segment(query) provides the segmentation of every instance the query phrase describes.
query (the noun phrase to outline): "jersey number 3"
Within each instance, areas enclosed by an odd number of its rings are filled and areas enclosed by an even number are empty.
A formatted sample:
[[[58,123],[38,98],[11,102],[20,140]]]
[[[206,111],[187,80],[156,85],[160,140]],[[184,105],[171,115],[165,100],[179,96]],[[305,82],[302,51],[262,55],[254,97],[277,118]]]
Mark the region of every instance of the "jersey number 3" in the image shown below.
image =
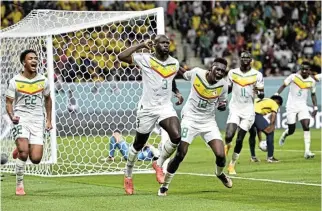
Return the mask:
[[[163,79],[162,82],[163,84],[162,89],[167,89],[168,87],[168,81],[165,79]]]

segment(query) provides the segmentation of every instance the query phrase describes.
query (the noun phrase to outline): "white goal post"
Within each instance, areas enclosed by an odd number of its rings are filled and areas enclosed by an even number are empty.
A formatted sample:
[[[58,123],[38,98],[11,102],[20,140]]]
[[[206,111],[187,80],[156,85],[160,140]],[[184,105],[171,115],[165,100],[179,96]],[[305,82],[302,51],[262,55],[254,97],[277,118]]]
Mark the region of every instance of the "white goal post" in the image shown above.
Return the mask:
[[[2,172],[14,172],[16,163],[12,159],[11,153],[15,147],[14,142],[6,129],[10,124],[5,117],[5,98],[4,94],[9,80],[23,69],[19,59],[20,52],[27,49],[33,49],[38,52],[39,62],[39,72],[46,75],[50,81],[51,93],[53,104],[53,124],[54,128],[45,139],[43,160],[39,165],[34,165],[29,162],[26,168],[26,174],[45,176],[65,176],[80,175],[113,174],[123,172],[126,159],[121,153],[122,148],[116,148],[113,159],[108,160],[110,149],[120,145],[119,143],[111,143],[110,138],[113,131],[120,130],[127,144],[134,141],[136,106],[142,92],[142,87],[138,70],[135,66],[130,66],[117,60],[117,55],[124,49],[156,35],[165,33],[163,7],[144,11],[106,11],[102,12],[78,11],[34,10],[18,23],[0,31],[1,77],[1,133],[6,130],[6,134],[1,134],[1,152],[9,155],[9,162],[1,167]],[[136,170],[141,171],[149,170],[151,161],[139,161],[136,166]],[[156,147],[159,140],[158,135],[152,135],[148,143]]]

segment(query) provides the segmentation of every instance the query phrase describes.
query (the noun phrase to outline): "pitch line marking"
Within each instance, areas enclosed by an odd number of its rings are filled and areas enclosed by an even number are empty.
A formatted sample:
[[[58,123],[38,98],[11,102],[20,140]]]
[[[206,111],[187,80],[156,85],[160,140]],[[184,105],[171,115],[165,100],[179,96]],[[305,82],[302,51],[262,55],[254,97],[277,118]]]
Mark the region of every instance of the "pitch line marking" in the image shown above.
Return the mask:
[[[304,149],[302,150],[294,150],[288,149],[290,150],[284,149],[286,150],[280,149],[274,149],[274,151],[280,151],[293,152],[303,152],[304,154]],[[312,152],[317,153],[321,153],[321,151],[316,151],[312,150]]]
[[[298,185],[313,186],[322,187],[322,185],[320,184],[311,183],[299,182],[284,181],[280,180],[263,179],[257,178],[251,178],[243,177],[233,176],[229,176],[230,178],[235,179],[248,180],[255,181],[270,182],[274,183],[289,184]],[[178,173],[176,174],[183,175],[199,176],[206,177],[215,177],[215,175],[213,174],[209,174],[191,173]]]

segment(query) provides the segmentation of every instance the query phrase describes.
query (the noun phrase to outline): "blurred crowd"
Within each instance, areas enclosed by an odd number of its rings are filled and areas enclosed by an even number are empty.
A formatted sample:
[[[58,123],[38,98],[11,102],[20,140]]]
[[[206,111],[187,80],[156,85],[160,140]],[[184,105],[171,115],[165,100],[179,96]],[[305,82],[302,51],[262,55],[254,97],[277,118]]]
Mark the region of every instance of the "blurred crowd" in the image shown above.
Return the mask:
[[[249,51],[253,56],[254,60],[252,64],[254,68],[260,71],[266,76],[276,76],[287,75],[298,70],[300,64],[304,61],[309,61],[313,66],[314,73],[321,73],[321,1],[264,1],[234,2],[230,1],[202,2],[198,1],[188,2],[178,2],[170,1],[167,8],[168,26],[179,30],[183,38],[182,42],[188,42],[194,50],[195,56],[200,56],[203,65],[217,57],[226,57],[230,64],[230,68],[234,68],[239,66],[239,62],[238,58],[241,52],[245,50]]]
[[[200,58],[203,64],[208,65],[215,57],[225,57],[229,62],[229,68],[239,67],[239,58],[240,52],[246,50],[252,53],[254,60],[252,64],[254,68],[260,71],[266,76],[276,76],[287,75],[298,70],[300,64],[304,61],[309,61],[313,66],[313,70],[317,73],[321,73],[321,2],[271,2],[267,1],[239,2],[209,1],[205,2],[197,1],[186,2],[182,1],[70,1],[15,1],[11,2],[3,1],[1,7],[1,29],[5,28],[18,22],[33,9],[49,9],[83,11],[125,11],[130,10],[137,11],[150,9],[161,6],[165,9],[166,22],[169,28],[180,30],[182,37],[181,43],[175,43],[175,36],[170,33],[170,54],[176,56],[178,47],[186,48],[187,45],[194,50],[194,56]],[[133,24],[115,23],[107,25],[60,35],[54,37],[54,66],[57,79],[68,82],[126,80],[142,80],[137,68],[118,62],[116,58],[119,52],[140,40],[150,38],[156,33],[156,20],[147,18]],[[188,56],[184,55],[183,63],[184,65]]]

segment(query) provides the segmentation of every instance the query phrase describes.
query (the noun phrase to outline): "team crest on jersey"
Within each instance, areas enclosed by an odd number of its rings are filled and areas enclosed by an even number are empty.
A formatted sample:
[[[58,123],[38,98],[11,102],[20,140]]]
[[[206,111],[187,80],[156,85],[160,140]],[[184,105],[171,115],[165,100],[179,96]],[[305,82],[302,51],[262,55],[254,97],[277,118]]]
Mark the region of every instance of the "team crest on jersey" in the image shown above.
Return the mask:
[[[300,77],[296,76],[295,76],[293,80],[294,83],[301,89],[308,89],[312,87],[313,82],[309,81],[303,81]]]
[[[223,88],[223,86],[215,87],[211,88],[206,85],[198,75],[197,74],[193,83],[193,86],[196,91],[202,98],[209,99],[213,99],[217,98],[221,95]]]
[[[167,78],[175,74],[176,72],[176,64],[170,64],[164,65],[160,63],[153,58],[151,56],[150,61],[150,67],[161,76],[164,78]]]
[[[33,94],[38,93],[42,91],[43,91],[45,84],[45,79],[40,79],[42,80],[32,81],[34,82],[25,81],[15,80],[16,84],[16,87],[17,91],[22,93],[29,94]]]
[[[238,84],[243,87],[256,83],[257,79],[257,73],[253,75],[245,76],[240,75],[236,73],[232,73],[232,78],[233,82],[234,82]]]

